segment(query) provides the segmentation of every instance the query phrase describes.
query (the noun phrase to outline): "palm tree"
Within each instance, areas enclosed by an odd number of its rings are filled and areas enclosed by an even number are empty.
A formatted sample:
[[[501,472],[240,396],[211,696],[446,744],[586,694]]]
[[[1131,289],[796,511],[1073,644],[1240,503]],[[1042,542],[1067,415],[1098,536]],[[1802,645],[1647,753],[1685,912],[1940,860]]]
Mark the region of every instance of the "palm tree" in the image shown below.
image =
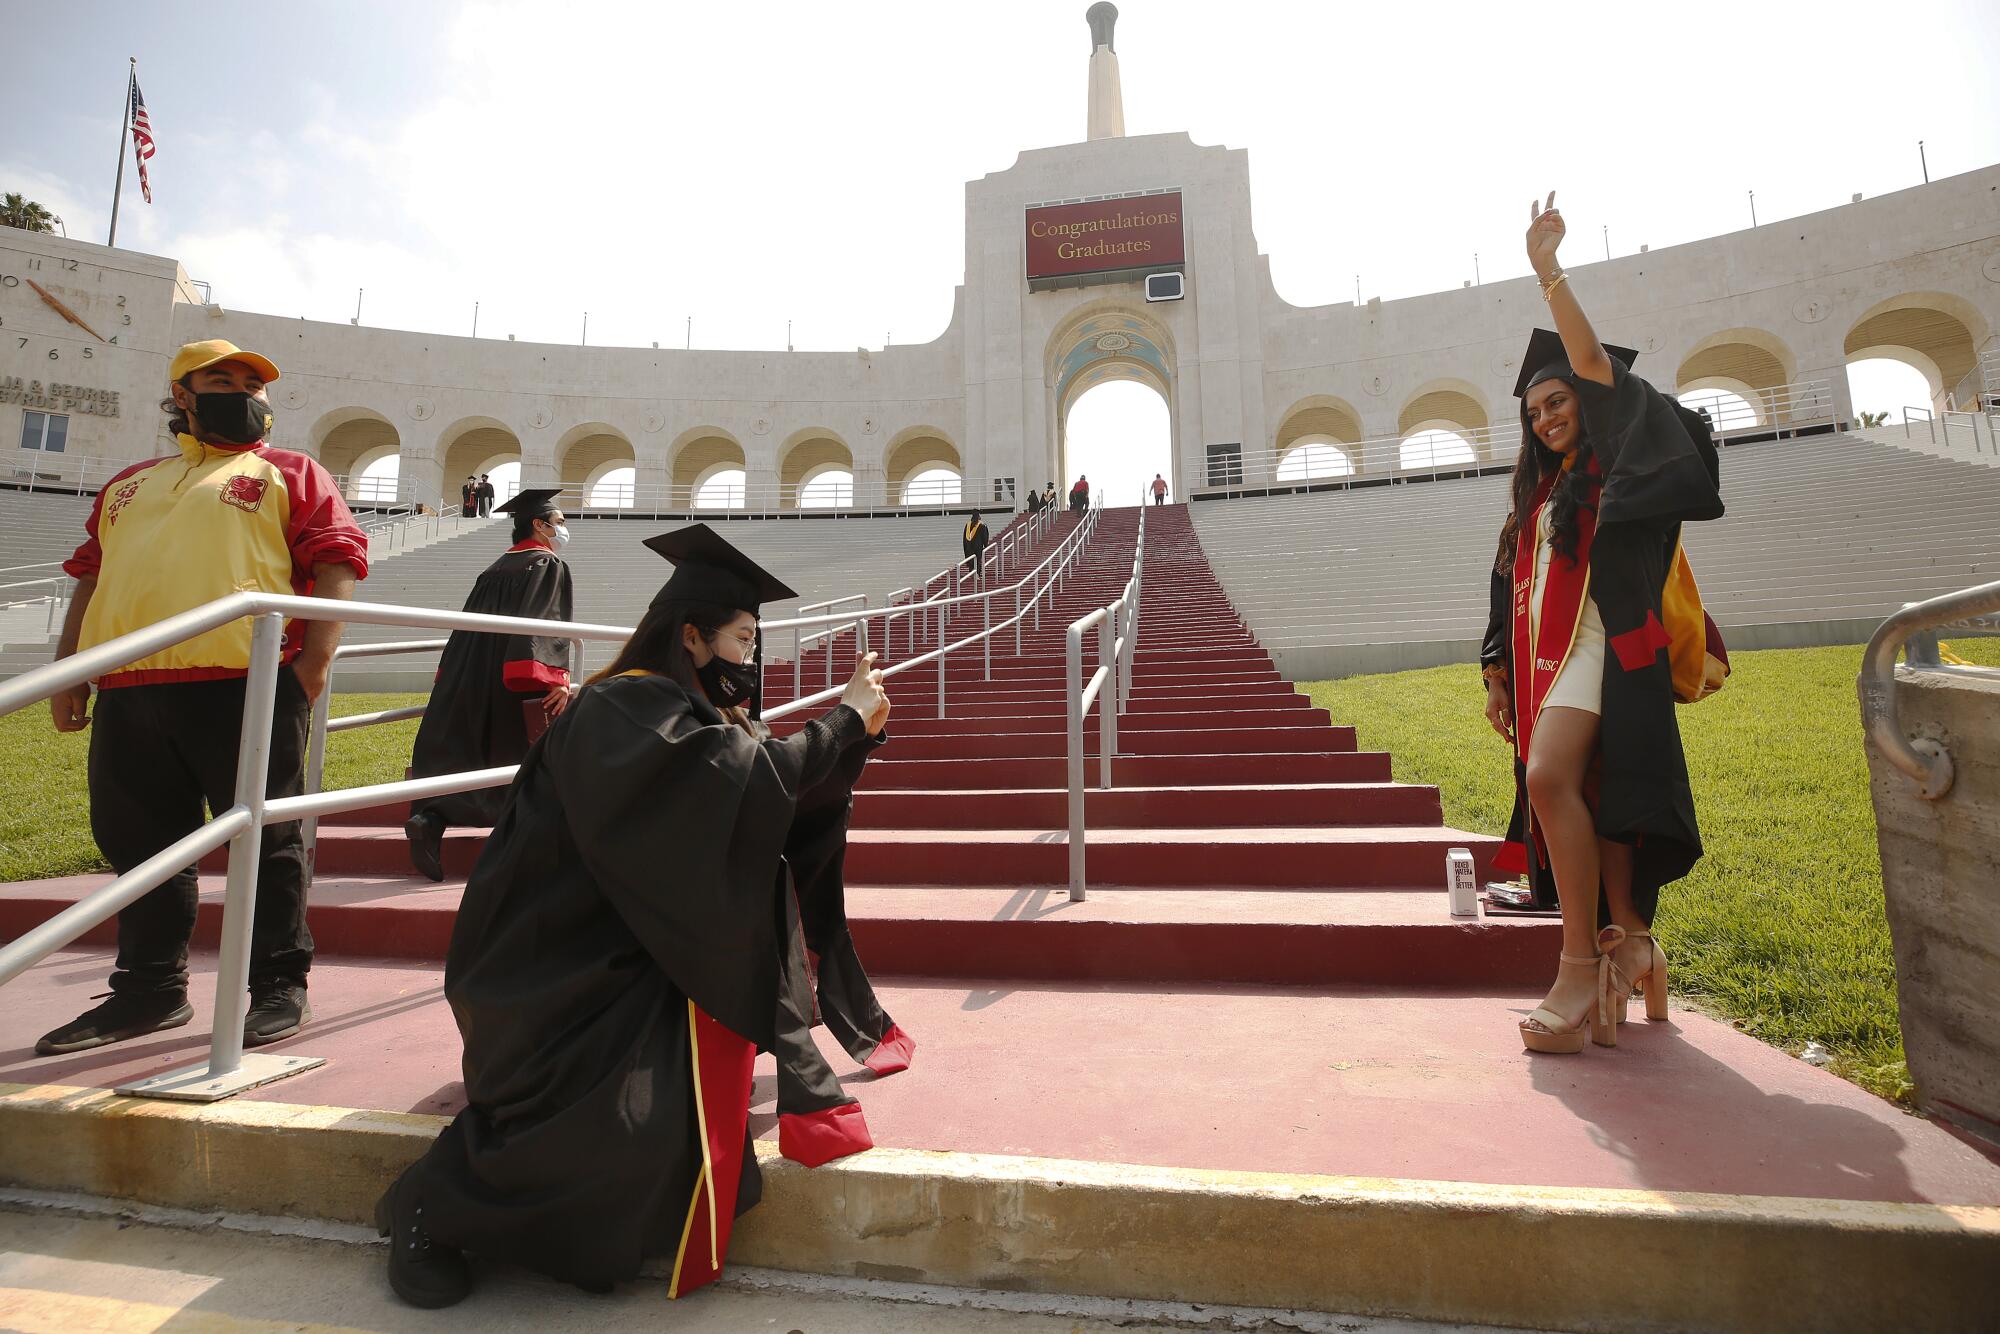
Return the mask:
[[[1888,411],[1878,412],[1868,412],[1864,411],[1859,413],[1860,421],[1860,429],[1866,430],[1876,428],[1885,424],[1889,415]]]
[[[0,224],[40,233],[51,233],[55,231],[55,216],[38,203],[27,199],[22,194],[9,192],[0,201]]]

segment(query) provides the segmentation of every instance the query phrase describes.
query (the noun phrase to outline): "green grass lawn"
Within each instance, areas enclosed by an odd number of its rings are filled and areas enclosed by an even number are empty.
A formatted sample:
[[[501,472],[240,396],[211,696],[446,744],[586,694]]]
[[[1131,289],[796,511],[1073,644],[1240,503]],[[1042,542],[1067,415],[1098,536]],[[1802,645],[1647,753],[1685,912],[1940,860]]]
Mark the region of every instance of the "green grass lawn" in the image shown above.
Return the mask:
[[[1834,1070],[1887,1098],[1910,1098],[1895,1002],[1895,977],[1855,687],[1862,649],[1857,646],[1738,653],[1727,689],[1705,702],[1678,710],[1707,855],[1686,879],[1663,890],[1656,928],[1671,958],[1673,984],[1746,1031],[1794,1052],[1815,1039],[1835,1053]],[[1500,834],[1512,807],[1512,783],[1507,748],[1484,721],[1482,692],[1474,668],[1457,666],[1302,685],[1337,721],[1356,724],[1360,747],[1392,751],[1395,779],[1439,786],[1448,823],[1468,831]],[[2000,640],[1953,642],[1961,658],[2000,666]]]
[[[89,832],[86,769],[89,733],[64,735],[54,732],[46,706],[35,706],[0,719],[0,882],[57,876],[107,869]],[[360,729],[331,737],[325,779],[329,789],[402,779],[418,722],[411,720]],[[426,697],[416,694],[337,695],[333,711],[336,716],[418,704]]]

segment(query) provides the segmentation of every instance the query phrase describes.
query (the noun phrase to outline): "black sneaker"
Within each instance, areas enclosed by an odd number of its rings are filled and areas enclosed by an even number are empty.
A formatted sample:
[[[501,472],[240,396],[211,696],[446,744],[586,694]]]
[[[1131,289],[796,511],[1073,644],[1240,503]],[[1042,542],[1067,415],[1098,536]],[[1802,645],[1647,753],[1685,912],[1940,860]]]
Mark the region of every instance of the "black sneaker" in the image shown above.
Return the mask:
[[[193,1012],[184,992],[138,994],[113,992],[101,1004],[40,1038],[35,1048],[38,1055],[64,1054],[89,1049],[158,1031],[180,1027],[190,1022]]]
[[[290,983],[252,987],[251,1004],[245,1018],[243,1042],[246,1047],[260,1046],[292,1036],[313,1016],[304,986]]]
[[[376,1207],[375,1220],[379,1235],[389,1240],[389,1280],[393,1291],[408,1304],[427,1310],[453,1306],[469,1294],[472,1284],[468,1266],[460,1250],[433,1241],[425,1228],[422,1202],[412,1187],[413,1172],[406,1172],[383,1196]]]
[[[445,826],[442,820],[434,814],[420,813],[409,818],[404,826],[413,868],[435,883],[444,880],[444,869],[442,863],[442,840]]]

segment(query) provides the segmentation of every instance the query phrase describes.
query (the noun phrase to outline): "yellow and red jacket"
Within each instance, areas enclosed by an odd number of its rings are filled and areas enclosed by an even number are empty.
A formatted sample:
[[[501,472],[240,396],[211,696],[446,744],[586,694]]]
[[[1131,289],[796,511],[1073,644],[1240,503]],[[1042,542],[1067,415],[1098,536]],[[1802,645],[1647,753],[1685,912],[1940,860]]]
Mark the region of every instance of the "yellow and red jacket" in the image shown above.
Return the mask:
[[[86,522],[87,538],[63,567],[70,576],[98,580],[81,628],[79,649],[88,648],[237,591],[310,594],[315,565],[346,564],[366,578],[368,543],[329,473],[309,456],[264,445],[219,448],[181,433],[179,454],[137,464],[104,485]],[[237,677],[247,674],[252,624],[246,617],[165,649],[100,679],[99,688]],[[286,627],[284,661],[294,658],[302,645],[301,627],[295,621]]]

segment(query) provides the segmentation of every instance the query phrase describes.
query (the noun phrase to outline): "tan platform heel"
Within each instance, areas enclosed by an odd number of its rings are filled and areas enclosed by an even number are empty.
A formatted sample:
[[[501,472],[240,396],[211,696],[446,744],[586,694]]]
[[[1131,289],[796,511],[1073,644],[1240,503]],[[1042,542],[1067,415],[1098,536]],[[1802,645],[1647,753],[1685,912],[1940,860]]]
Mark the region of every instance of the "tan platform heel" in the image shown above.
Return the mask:
[[[1646,941],[1648,948],[1648,957],[1644,968],[1632,975],[1627,992],[1642,992],[1644,997],[1646,1017],[1651,1022],[1665,1022],[1668,1018],[1668,985],[1667,960],[1664,951],[1646,930],[1626,931],[1626,938]],[[1625,1021],[1625,1001],[1621,999],[1618,1006],[1618,1021]]]
[[[1577,1054],[1583,1049],[1587,1026],[1594,1040],[1600,1028],[1610,1026],[1613,1030],[1612,1044],[1615,1045],[1615,1025],[1607,1025],[1599,1001],[1594,999],[1584,1016],[1573,1023],[1543,1006],[1539,1006],[1518,1026],[1525,1049],[1546,1054]],[[1603,995],[1602,988],[1603,969],[1601,956],[1574,956],[1564,953],[1559,956],[1561,968],[1589,968],[1597,971],[1600,979],[1599,996]]]

